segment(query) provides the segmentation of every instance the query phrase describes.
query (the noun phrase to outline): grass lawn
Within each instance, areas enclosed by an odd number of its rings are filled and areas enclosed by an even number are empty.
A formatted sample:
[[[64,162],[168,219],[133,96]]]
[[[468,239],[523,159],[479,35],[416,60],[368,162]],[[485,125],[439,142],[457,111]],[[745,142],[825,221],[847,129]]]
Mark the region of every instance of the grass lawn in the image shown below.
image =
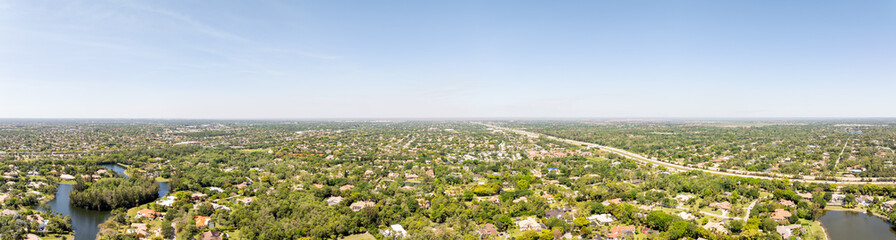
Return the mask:
[[[810,240],[825,240],[826,238],[825,234],[819,221],[811,221],[803,219],[801,221],[800,219],[800,224],[807,228],[809,232],[808,231],[808,236],[803,239]]]
[[[375,237],[369,233],[365,233],[361,234],[356,234],[352,235],[342,238],[342,240],[375,240]]]
[[[62,234],[50,234],[42,238],[42,239],[49,240],[58,240],[65,239],[70,240],[74,239],[73,234],[64,235]]]

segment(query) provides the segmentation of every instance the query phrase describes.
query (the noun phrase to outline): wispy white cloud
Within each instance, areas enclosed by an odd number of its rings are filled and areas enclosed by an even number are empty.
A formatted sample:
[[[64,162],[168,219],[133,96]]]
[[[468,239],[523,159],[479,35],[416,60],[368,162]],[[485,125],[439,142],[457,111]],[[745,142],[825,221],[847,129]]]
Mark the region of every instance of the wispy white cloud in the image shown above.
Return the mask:
[[[324,60],[335,60],[343,58],[342,56],[327,55],[323,54],[309,52],[305,51],[290,49],[264,47],[259,49],[262,51],[270,53],[283,54],[298,56],[313,58]]]
[[[194,19],[190,16],[165,9],[140,5],[127,5],[130,7],[137,9],[146,11],[167,17],[174,20],[184,23],[198,31],[207,35],[221,39],[247,43],[252,41],[244,37],[225,31],[219,29]]]
[[[261,51],[299,56],[323,60],[332,60],[341,59],[341,56],[336,56],[305,51],[301,50],[264,47],[260,47],[256,42],[248,38],[229,32],[225,31],[204,23],[187,15],[161,8],[141,5],[129,5],[133,8],[161,15],[183,23],[193,28],[197,31],[216,38],[249,44]]]

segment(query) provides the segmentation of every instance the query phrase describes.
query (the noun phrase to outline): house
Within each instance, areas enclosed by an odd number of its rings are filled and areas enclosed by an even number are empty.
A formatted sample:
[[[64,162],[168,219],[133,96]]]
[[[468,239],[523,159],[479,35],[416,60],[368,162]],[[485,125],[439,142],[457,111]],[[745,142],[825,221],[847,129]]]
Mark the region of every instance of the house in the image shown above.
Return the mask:
[[[688,202],[689,200],[694,198],[694,196],[690,194],[679,194],[672,199],[676,200],[681,203]]]
[[[423,198],[419,198],[415,200],[417,201],[419,207],[422,208],[426,209],[430,208],[431,202],[428,200]]]
[[[234,200],[238,203],[245,204],[247,205],[253,202],[253,199],[249,197],[243,197],[245,198],[240,198],[236,200]]]
[[[166,198],[157,202],[159,205],[167,207],[171,207],[177,198],[178,197],[172,196],[167,196]]]
[[[481,238],[488,238],[496,236],[502,235],[499,231],[498,233],[496,226],[490,223],[488,223],[481,227],[478,231]]]
[[[710,222],[712,221],[708,222],[702,227],[705,229],[718,234],[726,234],[728,233],[728,229],[724,227],[724,225],[720,222]]]
[[[330,206],[336,205],[342,202],[340,201],[343,201],[343,198],[340,196],[332,196],[334,197],[330,197],[325,200],[329,207]]]
[[[792,236],[794,236],[793,231],[802,227],[802,225],[798,224],[793,224],[791,225],[781,226],[777,226],[776,228],[776,232],[780,234],[783,238],[784,239],[788,239]]]
[[[214,191],[220,193],[225,191],[221,188],[217,187],[210,187],[209,189],[210,191]]]
[[[517,224],[520,231],[537,230],[543,229],[545,227],[539,223],[537,221],[534,217],[529,217],[523,220],[517,221]]]
[[[893,210],[893,206],[896,205],[896,200],[889,200],[891,201],[886,201],[882,203],[881,204],[881,208],[884,210],[888,211],[892,211]]]
[[[512,201],[514,203],[524,202],[528,202],[528,201],[527,197],[523,196],[525,197],[521,197]]]
[[[725,202],[719,203],[713,203],[709,204],[709,207],[716,208],[723,211],[730,211],[731,207],[731,206],[730,202],[726,201]]]
[[[411,173],[407,173],[409,174],[405,174],[405,178],[408,180],[414,180],[418,179],[418,175]]]
[[[687,212],[681,212],[677,214],[677,215],[684,220],[689,221],[691,221],[695,219],[695,216]]]
[[[787,207],[795,207],[796,205],[793,201],[782,199],[778,202],[781,204]]]
[[[223,240],[223,238],[228,236],[227,234],[220,231],[206,231],[201,234],[200,240]]]
[[[622,202],[621,198],[616,198],[607,201],[603,201],[602,204],[605,206],[607,206],[611,204],[620,204]]]
[[[552,195],[546,194],[542,196],[543,200],[544,198],[545,200],[548,204],[553,203],[555,203],[555,197]]]
[[[776,209],[775,211],[770,218],[777,221],[781,221],[786,219],[792,216],[792,215],[790,212],[783,209]]]
[[[135,218],[138,218],[154,219],[160,216],[162,214],[151,209],[141,209],[143,210],[139,210],[136,215]]]
[[[208,195],[203,193],[194,193],[192,194],[191,195],[191,200],[194,202],[198,202],[203,200],[207,198]]]
[[[812,193],[802,193],[800,194],[796,194],[799,196],[803,198],[808,200],[812,200],[813,198],[813,197]]]
[[[207,203],[211,205],[212,205],[213,209],[216,210],[222,210],[231,211],[231,208],[227,207],[228,206],[212,203]],[[198,205],[197,205],[195,206],[200,206]]]
[[[39,215],[35,214],[36,215],[32,215],[26,216],[26,220],[31,221],[29,222],[34,222],[38,224],[38,227],[37,227],[39,231],[44,231],[49,221],[45,219]]]
[[[634,235],[637,231],[635,227],[636,226],[619,226],[611,228],[610,232],[611,233],[607,235],[608,239],[613,240],[620,240],[624,239],[625,236],[629,236]]]
[[[826,204],[829,205],[837,205],[835,206],[843,205],[843,203],[845,199],[846,196],[843,194],[838,194],[836,193],[832,195],[830,202]]]
[[[614,220],[613,216],[609,214],[600,214],[596,215],[593,215],[585,218],[588,220],[593,223],[598,224],[609,224],[613,222]]]
[[[211,219],[210,217],[202,216],[195,216],[194,219],[196,228],[197,227],[205,227],[207,226],[212,227]]]
[[[382,230],[380,231],[381,235],[382,235],[387,238],[403,238],[407,236],[408,236],[408,234],[406,230],[399,224],[392,224],[389,229]]]
[[[345,185],[340,187],[339,190],[342,191],[346,191],[351,190],[355,187],[354,186],[349,184],[350,185]]]
[[[9,216],[18,214],[18,211],[14,210],[5,209],[1,211],[0,212],[0,216]]]
[[[148,228],[146,223],[133,223],[129,226],[133,229],[128,229],[128,233],[136,234],[137,235],[148,236]]]
[[[553,209],[545,211],[545,218],[562,218],[565,213],[571,211],[571,209],[567,208],[562,208],[560,209]]]
[[[873,204],[875,200],[875,198],[871,196],[867,195],[863,195],[857,198],[856,197],[856,202],[860,205],[865,206]]]
[[[64,181],[70,181],[75,180],[75,177],[71,175],[67,174],[62,174],[61,176],[60,174],[60,179]]]
[[[365,208],[369,207],[373,207],[377,204],[375,202],[369,201],[357,201],[359,202],[352,203],[350,206],[351,210],[355,212],[357,212]]]

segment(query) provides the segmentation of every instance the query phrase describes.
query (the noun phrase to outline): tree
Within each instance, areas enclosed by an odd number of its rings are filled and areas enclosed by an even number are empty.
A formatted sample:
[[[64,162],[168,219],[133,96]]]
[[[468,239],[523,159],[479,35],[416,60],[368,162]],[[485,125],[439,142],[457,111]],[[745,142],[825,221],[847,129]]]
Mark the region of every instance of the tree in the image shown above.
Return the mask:
[[[728,229],[732,231],[734,233],[740,233],[743,229],[745,224],[744,221],[740,220],[730,220],[727,222],[728,228]]]
[[[161,223],[161,232],[162,236],[166,239],[171,239],[174,235],[174,230],[170,221],[166,220]]]
[[[648,214],[647,221],[647,225],[652,228],[661,231],[666,231],[670,225],[674,222],[675,216],[665,213],[661,211],[653,211]]]
[[[760,223],[760,228],[765,231],[775,231],[777,226],[777,222],[776,221],[769,218],[764,218],[766,219],[762,219]]]

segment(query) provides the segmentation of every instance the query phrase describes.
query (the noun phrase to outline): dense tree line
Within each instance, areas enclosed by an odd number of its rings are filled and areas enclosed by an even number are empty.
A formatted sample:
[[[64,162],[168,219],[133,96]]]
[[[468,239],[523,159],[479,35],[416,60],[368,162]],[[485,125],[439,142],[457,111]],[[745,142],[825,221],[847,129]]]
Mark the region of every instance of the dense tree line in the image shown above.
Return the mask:
[[[156,199],[158,195],[159,184],[151,179],[134,177],[129,179],[111,178],[101,179],[95,182],[78,181],[74,186],[70,197],[72,205],[94,210],[109,210],[119,208],[128,208],[147,203]]]

